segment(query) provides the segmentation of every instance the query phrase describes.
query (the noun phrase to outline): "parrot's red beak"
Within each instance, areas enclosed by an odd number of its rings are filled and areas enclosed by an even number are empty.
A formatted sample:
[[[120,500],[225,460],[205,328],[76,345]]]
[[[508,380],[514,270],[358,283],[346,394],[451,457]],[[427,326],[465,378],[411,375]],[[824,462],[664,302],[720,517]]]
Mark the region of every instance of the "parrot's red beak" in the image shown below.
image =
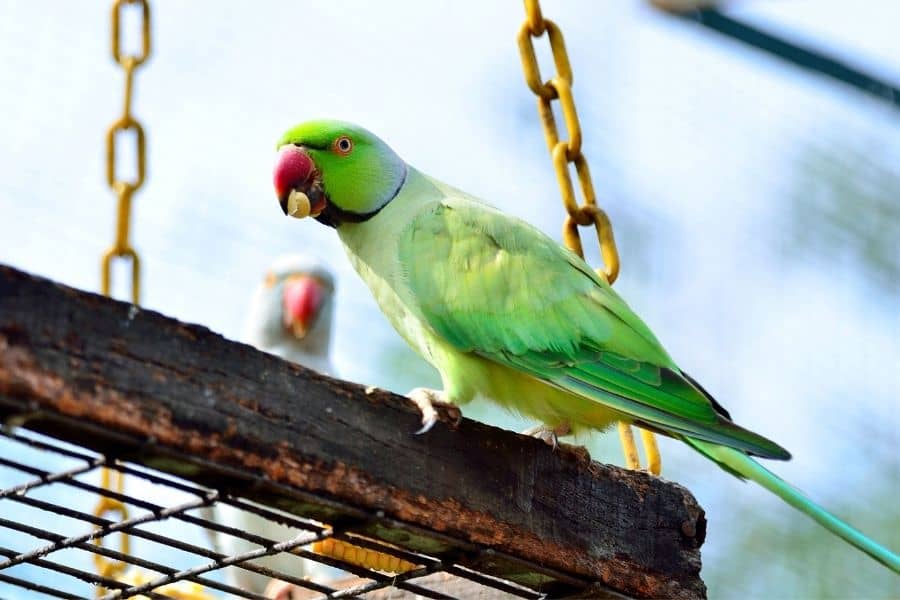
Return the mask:
[[[279,150],[273,174],[273,183],[282,209],[285,214],[299,218],[310,216],[316,217],[325,207],[325,198],[318,180],[314,163],[305,150],[301,147],[293,145],[285,145]]]
[[[307,333],[318,315],[324,296],[324,287],[316,278],[305,275],[289,277],[284,283],[283,296],[283,319],[284,325],[297,339],[302,339]]]

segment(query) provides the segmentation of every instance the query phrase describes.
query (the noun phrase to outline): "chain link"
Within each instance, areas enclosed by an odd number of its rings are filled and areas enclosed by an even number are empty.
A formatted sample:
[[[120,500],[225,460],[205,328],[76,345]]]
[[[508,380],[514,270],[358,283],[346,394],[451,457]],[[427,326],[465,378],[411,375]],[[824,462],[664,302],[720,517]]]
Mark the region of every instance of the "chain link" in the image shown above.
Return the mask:
[[[107,184],[117,197],[116,234],[112,245],[101,257],[101,292],[107,296],[111,295],[111,273],[113,258],[128,261],[131,272],[131,302],[138,305],[140,297],[140,262],[138,254],[131,244],[129,235],[132,197],[143,186],[146,170],[146,143],[144,130],[141,124],[131,113],[135,73],[149,57],[151,48],[150,21],[150,8],[147,0],[114,0],[111,15],[111,42],[113,59],[123,69],[125,77],[123,108],[122,114],[108,127],[105,138]],[[141,38],[140,53],[134,55],[122,53],[122,20],[123,8],[125,4],[138,5],[141,21],[140,30]],[[119,176],[116,159],[117,139],[128,131],[134,131],[136,166],[134,179],[130,181]],[[97,517],[117,516],[120,521],[128,518],[128,509],[121,501],[103,495],[95,506],[94,513]],[[119,579],[129,565],[121,560],[112,561],[96,553],[93,557],[97,574],[112,579]],[[121,472],[104,467],[101,471],[101,485],[103,489],[121,494],[124,490],[124,477]],[[119,552],[129,554],[129,536],[123,531],[120,535]],[[93,542],[101,547],[104,542],[104,538],[97,538]],[[107,593],[103,587],[97,587],[97,596]]]
[[[138,305],[140,296],[140,259],[129,240],[132,197],[143,185],[146,171],[146,142],[144,130],[141,124],[131,113],[135,73],[149,57],[151,49],[150,10],[148,0],[115,0],[112,5],[111,22],[111,43],[113,60],[123,69],[125,76],[123,107],[122,115],[111,124],[106,133],[106,177],[108,186],[116,195],[118,200],[115,238],[112,246],[104,253],[101,263],[101,291],[107,296],[111,294],[111,271],[113,259],[118,258],[129,262],[131,273],[131,301]],[[122,47],[122,23],[123,6],[129,4],[138,6],[141,20],[140,28],[141,40],[139,54],[124,54]],[[129,130],[134,133],[136,172],[134,179],[130,181],[119,176],[116,159],[117,139]]]
[[[595,192],[587,161],[582,151],[582,133],[572,92],[573,76],[562,32],[554,22],[543,17],[538,0],[525,0],[526,19],[519,30],[517,38],[526,84],[537,97],[538,110],[547,146],[551,156],[567,215],[563,228],[563,241],[568,248],[584,259],[584,254],[579,228],[594,225],[599,243],[604,268],[597,271],[610,285],[616,280],[620,269],[619,257],[610,220],[605,212],[597,204]],[[557,74],[546,81],[542,78],[536,56],[533,40],[542,36],[546,32]],[[628,467],[634,469],[641,468],[632,430],[627,423],[620,422],[618,428]],[[649,472],[659,475],[660,459],[654,436],[651,432],[640,429],[647,456]],[[560,140],[552,103],[558,100],[569,140]],[[570,171],[570,164],[574,164],[584,204],[578,205]]]
[[[128,519],[127,507],[119,500],[102,495],[94,509],[94,515],[100,518],[104,518],[108,515],[117,515],[120,522]],[[120,560],[112,561],[99,554],[94,554],[93,559],[97,573],[102,577],[118,580],[127,568],[129,564]],[[104,467],[101,471],[101,487],[105,490],[111,490],[121,495],[124,490],[124,475],[119,471]],[[129,555],[130,547],[129,535],[121,531],[119,552]],[[106,592],[106,588],[98,587],[95,592],[98,597],[103,596]],[[93,543],[102,547],[104,538],[94,538]]]
[[[569,248],[583,257],[579,227],[595,226],[605,268],[600,272],[611,285],[619,274],[619,258],[609,218],[597,204],[592,180],[586,159],[582,152],[582,133],[572,92],[573,76],[562,32],[554,22],[543,17],[538,0],[525,0],[526,18],[518,33],[517,39],[526,83],[537,97],[538,110],[547,144],[560,187],[563,203],[568,215],[563,228],[563,240]],[[557,74],[545,82],[542,78],[536,56],[533,40],[542,36],[546,32]],[[555,100],[559,102],[569,140],[560,140],[552,105]],[[569,164],[574,164],[584,203],[580,206],[576,199]]]

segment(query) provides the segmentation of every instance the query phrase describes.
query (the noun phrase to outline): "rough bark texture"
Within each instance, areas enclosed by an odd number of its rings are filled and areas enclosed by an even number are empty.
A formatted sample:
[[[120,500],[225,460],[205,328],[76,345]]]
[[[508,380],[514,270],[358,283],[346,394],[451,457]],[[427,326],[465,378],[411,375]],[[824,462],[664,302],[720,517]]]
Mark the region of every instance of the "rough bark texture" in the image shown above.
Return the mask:
[[[426,435],[413,435],[419,424],[418,410],[404,397],[329,378],[224,338],[203,327],[181,323],[156,313],[67,287],[0,265],[0,418],[27,418],[27,426],[121,458],[138,462],[299,514],[339,525],[414,550],[444,557],[554,594],[575,593],[581,580],[600,582],[608,591],[632,597],[704,598],[699,555],[706,524],[703,511],[685,488],[648,475],[592,462],[564,447],[554,453],[545,443],[463,418],[457,426],[445,409],[440,422]],[[553,570],[549,575],[515,560],[514,556]]]

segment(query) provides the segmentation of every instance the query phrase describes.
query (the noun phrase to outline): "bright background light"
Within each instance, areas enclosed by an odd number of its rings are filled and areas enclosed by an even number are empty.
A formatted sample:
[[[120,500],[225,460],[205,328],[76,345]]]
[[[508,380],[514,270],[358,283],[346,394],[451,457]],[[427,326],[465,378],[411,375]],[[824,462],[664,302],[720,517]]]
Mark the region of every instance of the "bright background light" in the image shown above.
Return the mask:
[[[900,549],[900,416],[900,112],[881,102],[654,11],[642,2],[544,1],[544,14],[562,26],[574,71],[574,90],[598,197],[612,219],[622,255],[622,272],[617,288],[660,337],[678,363],[716,396],[740,423],[782,442],[796,458],[771,468],[893,549]],[[269,182],[276,139],[295,122],[325,115],[355,121],[382,135],[410,164],[532,222],[558,238],[563,214],[531,94],[524,83],[514,38],[524,14],[517,2],[273,2],[242,5],[199,0],[155,3],[153,58],[138,75],[134,113],[146,124],[149,150],[147,186],[135,197],[133,240],[144,261],[144,306],[239,339],[249,294],[276,255],[310,252],[327,260],[338,275],[336,358],[340,377],[402,391],[439,382],[428,366],[414,360],[352,271],[332,230],[282,217]],[[109,56],[107,3],[0,2],[0,261],[87,290],[99,287],[99,257],[113,239],[115,201],[105,185],[103,134],[121,109],[122,75]],[[702,560],[711,598],[836,597],[900,597],[898,578],[827,534],[761,489],[738,482],[679,443],[663,440],[664,477],[685,484],[698,498],[711,522]],[[740,2],[729,13],[834,55],[900,82],[899,4],[892,0],[863,2],[823,1]],[[622,462],[615,434],[584,440],[599,461]],[[506,427],[521,428],[524,421],[476,406],[465,414]],[[589,262],[600,261],[590,230],[584,232]],[[116,290],[123,297],[125,273],[117,272]],[[5,544],[14,533],[0,529],[0,544]]]

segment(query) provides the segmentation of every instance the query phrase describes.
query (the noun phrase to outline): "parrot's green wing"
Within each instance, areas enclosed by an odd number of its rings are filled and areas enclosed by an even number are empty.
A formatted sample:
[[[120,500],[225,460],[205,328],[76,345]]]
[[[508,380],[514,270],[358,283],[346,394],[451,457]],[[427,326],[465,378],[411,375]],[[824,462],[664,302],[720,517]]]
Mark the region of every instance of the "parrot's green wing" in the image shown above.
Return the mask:
[[[580,259],[531,226],[470,199],[450,197],[417,215],[404,231],[399,242],[401,264],[405,266],[408,283],[426,322],[437,334],[461,351],[474,353],[526,373],[559,388],[595,400],[632,416],[636,422],[678,437],[686,435],[739,449],[764,457],[786,459],[790,455],[777,444],[731,423],[726,412],[677,368],[646,325],[630,309],[621,298]]]

